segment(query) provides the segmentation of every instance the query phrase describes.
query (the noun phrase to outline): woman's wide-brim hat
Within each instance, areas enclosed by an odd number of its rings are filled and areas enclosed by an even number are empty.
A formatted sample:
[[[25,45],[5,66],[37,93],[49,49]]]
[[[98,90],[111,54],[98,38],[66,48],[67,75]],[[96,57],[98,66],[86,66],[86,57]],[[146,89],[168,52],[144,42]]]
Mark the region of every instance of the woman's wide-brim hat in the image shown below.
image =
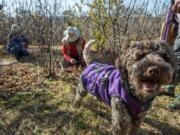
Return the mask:
[[[73,42],[77,40],[78,40],[78,39],[80,36],[80,32],[78,28],[76,27],[68,27],[66,31],[64,33],[65,37],[63,38],[68,42]]]

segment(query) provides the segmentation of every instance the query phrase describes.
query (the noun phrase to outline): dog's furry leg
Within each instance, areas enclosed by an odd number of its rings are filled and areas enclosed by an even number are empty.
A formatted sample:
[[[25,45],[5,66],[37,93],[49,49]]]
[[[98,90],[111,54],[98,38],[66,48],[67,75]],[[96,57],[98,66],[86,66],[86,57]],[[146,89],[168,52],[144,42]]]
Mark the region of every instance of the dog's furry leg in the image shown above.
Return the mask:
[[[84,96],[85,97],[87,94],[87,92],[84,88],[81,81],[80,81],[77,87],[76,92],[74,103],[75,108],[76,107],[79,107],[81,102]]]
[[[95,40],[91,40],[87,43],[86,44],[83,51],[83,56],[84,60],[88,66],[93,60],[93,58],[90,51],[90,47],[91,47],[93,42],[95,42]]]
[[[132,123],[130,130],[130,135],[138,135],[140,133],[138,132],[142,121],[142,119],[136,119],[138,120],[133,120]]]
[[[121,102],[123,101],[117,97],[112,97],[111,100],[112,116],[113,131],[113,135],[130,135],[129,132],[130,132],[131,122],[131,117],[129,115],[125,105]]]

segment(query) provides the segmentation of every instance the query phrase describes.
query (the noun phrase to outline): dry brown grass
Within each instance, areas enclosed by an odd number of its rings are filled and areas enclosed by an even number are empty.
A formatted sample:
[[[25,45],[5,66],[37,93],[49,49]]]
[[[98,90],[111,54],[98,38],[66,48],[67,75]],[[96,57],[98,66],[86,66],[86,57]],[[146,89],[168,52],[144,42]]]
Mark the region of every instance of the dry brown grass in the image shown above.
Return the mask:
[[[26,59],[14,65],[4,67],[0,67],[0,76],[1,74],[0,83],[0,134],[5,135],[9,135],[14,134],[18,135],[22,134],[37,135],[97,135],[105,135],[110,134],[111,128],[111,122],[110,109],[105,105],[101,102],[97,101],[91,96],[86,97],[81,107],[79,108],[74,108],[72,104],[74,96],[74,90],[77,83],[80,70],[70,69],[66,71],[62,71],[59,69],[57,69],[57,80],[46,80],[38,85],[38,78],[41,79],[43,75],[42,69],[43,65],[38,65],[36,59],[30,57],[30,59]],[[173,99],[168,97],[162,96],[164,97],[158,97],[155,101],[152,108],[148,114],[141,127],[141,135],[178,135],[180,132],[180,112],[170,112],[168,108],[169,102]],[[0,55],[0,59],[10,59],[11,57],[4,55]],[[180,92],[178,88],[176,93]]]

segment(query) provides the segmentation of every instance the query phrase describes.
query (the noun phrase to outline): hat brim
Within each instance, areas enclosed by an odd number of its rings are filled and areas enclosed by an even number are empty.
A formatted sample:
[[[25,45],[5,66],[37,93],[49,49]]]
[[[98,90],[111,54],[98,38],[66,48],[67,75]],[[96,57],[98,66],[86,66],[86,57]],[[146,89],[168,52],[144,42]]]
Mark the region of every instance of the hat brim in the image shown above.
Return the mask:
[[[73,42],[77,41],[80,36],[80,33],[76,33],[74,36],[70,37],[68,36],[70,35],[66,35],[65,38],[67,42]]]

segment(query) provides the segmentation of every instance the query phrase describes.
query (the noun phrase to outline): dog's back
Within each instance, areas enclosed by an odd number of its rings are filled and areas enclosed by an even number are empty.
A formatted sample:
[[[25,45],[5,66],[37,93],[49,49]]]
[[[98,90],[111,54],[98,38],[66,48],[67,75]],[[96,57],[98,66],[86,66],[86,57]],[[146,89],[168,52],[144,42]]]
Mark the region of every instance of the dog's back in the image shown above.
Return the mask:
[[[115,65],[115,60],[117,57],[117,55],[113,49],[109,47],[105,48],[107,47],[102,48],[100,51],[95,51],[90,49],[91,46],[95,44],[92,43],[96,40],[90,40],[85,46],[83,53],[83,56],[86,63],[88,65],[94,61],[101,63]]]
[[[118,69],[111,65],[103,64],[96,62],[94,62],[85,68],[81,75],[82,83],[86,91],[99,98],[105,102],[106,104],[110,105],[110,99],[111,95],[116,95],[116,96],[120,95],[121,92],[120,92],[122,88],[121,87],[121,78],[120,73]]]

